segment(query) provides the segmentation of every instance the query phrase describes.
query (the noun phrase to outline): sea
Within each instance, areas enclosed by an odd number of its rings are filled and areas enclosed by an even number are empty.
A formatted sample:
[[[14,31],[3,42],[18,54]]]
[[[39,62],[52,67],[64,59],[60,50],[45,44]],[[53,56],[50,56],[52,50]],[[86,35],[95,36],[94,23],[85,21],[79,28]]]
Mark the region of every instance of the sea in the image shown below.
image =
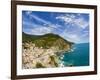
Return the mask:
[[[79,44],[75,44],[73,45],[71,50],[62,54],[60,57],[61,63],[61,65],[65,67],[66,66],[89,66],[89,43],[83,43]]]

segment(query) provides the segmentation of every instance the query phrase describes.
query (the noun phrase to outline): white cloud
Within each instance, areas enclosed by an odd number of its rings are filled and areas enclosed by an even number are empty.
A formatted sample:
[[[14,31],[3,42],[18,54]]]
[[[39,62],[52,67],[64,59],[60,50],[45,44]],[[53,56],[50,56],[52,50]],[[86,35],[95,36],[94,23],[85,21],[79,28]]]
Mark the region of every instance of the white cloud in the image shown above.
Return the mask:
[[[56,34],[55,30],[57,30],[57,26],[56,26],[52,24],[51,25],[47,25],[41,26],[39,24],[39,27],[35,27],[31,30],[31,34],[38,35],[43,35],[49,33],[55,33]]]
[[[73,33],[69,32],[66,32],[68,31],[66,30],[64,31],[62,31],[64,32],[59,35],[61,36],[67,40],[72,42],[79,43],[81,40],[80,36],[76,33],[71,32]]]
[[[65,24],[69,23],[73,23],[73,19],[76,17],[74,15],[70,15],[66,14],[67,15],[61,15],[56,17],[56,19],[59,19],[65,22],[67,23]]]
[[[29,15],[33,12],[31,11],[27,11],[26,14]]]
[[[32,18],[37,20],[38,21],[39,21],[45,24],[49,24],[51,23],[47,21],[33,14],[32,15],[32,11],[27,11],[26,13],[32,20]]]
[[[66,28],[63,32],[63,33],[60,34],[60,36],[61,36],[65,39],[72,42],[77,43],[85,43],[89,42],[89,33],[88,32],[90,31],[86,31],[82,34],[79,33],[81,32],[75,32],[71,31],[73,32],[67,30]]]
[[[66,27],[64,31],[62,31],[64,32],[60,34],[62,37],[69,41],[71,41],[77,43],[81,43],[88,42],[89,36],[88,25],[89,27],[89,22],[86,20],[85,19],[81,14],[73,15],[75,14],[67,14],[65,15],[60,15],[55,18],[58,20],[63,21],[66,26],[64,27]]]
[[[38,28],[34,28],[31,30],[31,34],[38,35],[43,35],[49,33],[53,32],[52,31],[52,29],[50,28],[44,27],[40,27]]]
[[[88,27],[89,23],[82,18],[78,18],[80,19],[76,19],[74,20],[74,24],[75,24],[83,29],[86,29],[84,28]]]
[[[51,23],[35,15],[30,15],[31,18],[36,19],[36,20],[41,22],[45,24],[49,24]]]
[[[81,15],[77,15],[79,16],[76,18],[77,14],[76,16],[72,14],[67,14],[65,15],[61,15],[56,17],[56,19],[63,21],[64,21],[64,22],[66,25],[69,24],[73,26],[76,26],[80,28],[85,29],[87,26],[88,28],[89,22],[84,19]]]
[[[28,27],[33,26],[33,23],[25,21],[23,21],[22,24],[25,25],[30,26]],[[34,25],[35,25],[35,24],[34,23]]]
[[[31,13],[30,11],[26,13],[29,17],[30,19],[34,19],[39,22],[43,24],[36,24],[36,23],[25,20],[23,20],[24,27],[25,26],[29,28],[24,28],[23,26],[23,30],[28,34],[39,35],[43,35],[49,33],[61,34],[59,35],[61,36],[67,40],[72,42],[79,43],[83,41],[84,43],[85,39],[88,39],[87,36],[89,32],[88,33],[88,29],[87,31],[85,31],[85,28],[87,29],[86,27],[89,25],[89,22],[86,22],[84,18],[84,16],[83,18],[80,14],[77,16],[80,16],[76,18],[76,15],[72,14],[61,15],[56,17],[56,19],[64,22],[65,24],[65,25],[69,24],[73,27],[72,28],[68,28],[71,26],[67,27],[69,26],[65,26],[64,25],[65,29],[62,29],[62,25],[51,23],[51,22],[44,19],[40,17],[33,14],[32,15],[32,11]],[[85,32],[83,33],[85,34],[80,34],[82,31],[83,29]],[[63,32],[61,31],[64,30]]]
[[[27,21],[23,21],[23,24],[29,26],[28,30],[29,30],[30,26],[32,27],[30,28],[34,27],[32,28],[34,29],[30,29],[30,32],[28,31],[28,34],[41,35],[48,33],[52,33],[51,32],[55,33],[55,32],[58,28],[62,27],[62,26],[58,24],[54,24],[49,21],[43,19],[33,14],[31,13],[33,12],[28,11],[30,12],[25,13],[32,19],[34,19],[38,21],[39,22],[44,23],[42,25],[33,23],[31,21],[31,24],[29,20],[29,22]],[[24,27],[23,26],[23,28],[24,28]],[[26,29],[26,31],[27,31],[27,30]]]

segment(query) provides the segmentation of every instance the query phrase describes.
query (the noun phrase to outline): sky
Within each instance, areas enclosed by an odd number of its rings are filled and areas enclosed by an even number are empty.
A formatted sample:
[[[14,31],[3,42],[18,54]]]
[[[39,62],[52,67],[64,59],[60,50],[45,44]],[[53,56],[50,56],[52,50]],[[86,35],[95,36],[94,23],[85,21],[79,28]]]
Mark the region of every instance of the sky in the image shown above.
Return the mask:
[[[22,29],[24,33],[34,35],[42,35],[50,33],[57,34],[67,40],[75,43],[88,43],[89,41],[89,14],[83,13],[73,13],[63,12],[65,13],[59,12],[47,12],[31,11],[22,11]]]

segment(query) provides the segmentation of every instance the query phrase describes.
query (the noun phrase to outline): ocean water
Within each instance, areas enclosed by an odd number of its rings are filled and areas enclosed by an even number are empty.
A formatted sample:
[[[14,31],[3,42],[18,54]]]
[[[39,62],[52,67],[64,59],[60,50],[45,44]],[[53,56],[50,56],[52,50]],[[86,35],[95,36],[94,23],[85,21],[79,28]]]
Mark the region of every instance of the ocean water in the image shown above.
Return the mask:
[[[89,43],[83,43],[81,44],[74,44],[72,49],[70,50],[72,51],[67,52],[62,55],[61,56],[61,62],[62,62],[64,66],[89,66]]]

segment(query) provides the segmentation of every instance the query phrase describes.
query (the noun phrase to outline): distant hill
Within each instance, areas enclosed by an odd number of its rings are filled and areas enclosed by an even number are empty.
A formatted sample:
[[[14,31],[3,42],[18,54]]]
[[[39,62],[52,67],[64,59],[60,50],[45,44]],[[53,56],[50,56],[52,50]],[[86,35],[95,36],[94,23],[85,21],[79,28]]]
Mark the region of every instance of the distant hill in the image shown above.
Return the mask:
[[[71,48],[74,43],[66,40],[64,39],[60,36],[56,34],[51,33],[39,36],[40,35],[31,35],[24,33],[22,33],[22,37],[23,43],[27,42],[31,42],[35,44],[37,47],[48,48],[54,47],[58,50],[67,50],[71,49]]]

